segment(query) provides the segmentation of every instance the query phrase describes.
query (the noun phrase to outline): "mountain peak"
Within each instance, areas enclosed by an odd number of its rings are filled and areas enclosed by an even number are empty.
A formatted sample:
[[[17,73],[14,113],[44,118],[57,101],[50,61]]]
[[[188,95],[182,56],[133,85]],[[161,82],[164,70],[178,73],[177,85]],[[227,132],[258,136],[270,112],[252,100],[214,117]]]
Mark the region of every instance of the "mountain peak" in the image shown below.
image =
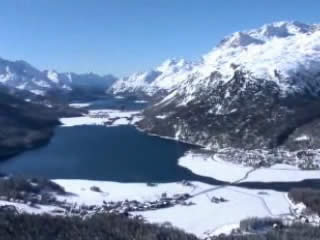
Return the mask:
[[[252,36],[262,40],[265,40],[276,37],[277,38],[285,38],[290,36],[294,36],[294,35],[307,33],[313,31],[314,27],[311,25],[306,24],[296,21],[280,21],[282,22],[277,22],[269,24],[264,25],[260,28],[255,30],[252,30],[248,33]]]
[[[234,47],[232,48],[239,47],[245,47],[251,44],[263,44],[264,42],[251,36],[247,33],[243,32],[237,32],[235,33],[221,41],[221,42],[219,45],[219,47]]]
[[[59,83],[59,79],[58,74],[55,70],[47,70],[46,72],[45,70],[48,79],[57,84]]]
[[[161,65],[157,67],[157,70],[161,72],[165,72],[170,68],[176,65],[177,65],[177,64],[179,60],[174,58],[170,59],[165,60],[162,64],[159,64]]]
[[[237,32],[230,35],[223,39],[218,46],[219,47],[229,48],[230,47],[234,48],[239,47],[246,47],[252,44],[263,44],[267,41],[273,38],[285,38],[296,35],[310,33],[317,29],[317,25],[310,25],[296,21],[280,21],[269,24],[266,24],[259,28],[241,32]]]
[[[179,69],[190,69],[190,68],[193,63],[182,58],[180,59],[172,58],[174,59],[168,59],[165,61],[160,65],[156,68],[156,71],[162,72],[164,73],[175,72]]]

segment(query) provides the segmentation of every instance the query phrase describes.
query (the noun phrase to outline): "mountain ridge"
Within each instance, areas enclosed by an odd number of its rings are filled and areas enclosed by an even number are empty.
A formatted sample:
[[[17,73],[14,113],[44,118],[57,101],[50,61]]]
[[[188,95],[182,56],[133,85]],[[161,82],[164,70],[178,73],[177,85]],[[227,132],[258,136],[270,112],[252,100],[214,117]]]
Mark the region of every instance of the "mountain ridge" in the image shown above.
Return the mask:
[[[110,74],[108,75],[100,75],[92,73],[79,74],[71,72],[61,73],[54,70],[45,70],[41,71],[25,61],[20,60],[16,61],[12,61],[0,58],[0,83],[9,87],[29,91],[37,95],[45,95],[52,90],[58,90],[65,93],[71,92],[74,88],[99,88],[103,91],[111,85],[117,78]]]
[[[314,88],[319,89],[318,83],[320,64],[320,24],[315,24],[309,25],[294,21],[288,22],[283,21],[264,25],[260,28],[241,32],[237,32],[226,37],[219,44],[206,54],[201,57],[199,61],[191,62],[182,59],[178,61],[172,61],[172,67],[168,69],[161,69],[161,67],[155,67],[153,70],[139,74],[134,74],[128,77],[120,79],[112,85],[110,91],[115,94],[135,94],[135,92],[144,93],[146,96],[151,97],[161,91],[164,92],[163,96],[171,92],[181,85],[190,85],[189,91],[192,91],[192,85],[206,84],[198,81],[203,81],[210,76],[212,72],[219,72],[225,82],[232,78],[235,71],[241,69],[251,72],[257,78],[263,78],[271,81],[275,81],[282,89],[284,94],[293,91],[298,91],[302,88],[307,88],[312,92]],[[304,86],[292,88],[295,83],[294,74],[306,74],[309,79],[313,77],[318,81],[309,82]],[[160,68],[160,73],[151,81],[145,81],[146,76],[153,71],[159,72]],[[167,60],[163,65],[171,61]]]

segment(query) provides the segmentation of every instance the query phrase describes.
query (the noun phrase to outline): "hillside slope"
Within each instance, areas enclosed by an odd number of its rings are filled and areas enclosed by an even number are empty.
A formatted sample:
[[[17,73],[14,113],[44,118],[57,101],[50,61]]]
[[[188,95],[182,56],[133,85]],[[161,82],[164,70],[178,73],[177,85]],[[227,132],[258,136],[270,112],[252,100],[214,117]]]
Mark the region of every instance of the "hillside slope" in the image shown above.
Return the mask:
[[[16,90],[14,91],[0,85],[0,159],[13,155],[27,149],[35,147],[48,141],[52,136],[54,127],[60,124],[59,117],[66,116],[78,116],[81,112],[64,105],[56,105],[48,107],[46,105],[30,103],[24,100],[27,93]]]
[[[320,122],[320,29],[319,25],[310,25],[294,22],[279,22],[249,31],[236,33],[226,38],[215,48],[202,58],[202,62],[191,70],[183,73],[184,78],[173,91],[160,101],[145,111],[145,119],[138,125],[143,129],[152,133],[172,137],[176,139],[206,146],[213,149],[230,148],[238,148],[250,150],[259,149],[270,149],[282,146],[294,150],[310,148],[320,148],[320,137],[316,127]]]
[[[108,92],[115,95],[130,96],[145,98],[160,98],[164,96],[173,90],[177,88],[178,84],[186,78],[185,73],[186,73],[193,69],[196,64],[182,59],[168,59],[160,65],[154,69],[146,72],[136,73],[124,78],[122,78],[114,82],[114,84],[109,88]]]

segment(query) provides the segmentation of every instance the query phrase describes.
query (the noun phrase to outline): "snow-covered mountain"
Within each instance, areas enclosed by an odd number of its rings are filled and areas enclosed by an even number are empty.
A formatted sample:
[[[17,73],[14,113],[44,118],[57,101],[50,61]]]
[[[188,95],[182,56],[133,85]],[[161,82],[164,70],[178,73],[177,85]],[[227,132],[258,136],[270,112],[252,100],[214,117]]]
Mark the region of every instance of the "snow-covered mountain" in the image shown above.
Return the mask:
[[[159,66],[153,70],[146,72],[139,73],[135,73],[127,77],[120,79],[113,84],[108,91],[116,95],[135,95],[147,97],[152,97],[156,95],[163,95],[171,91],[177,87],[180,82],[186,78],[185,74],[193,69],[196,65],[195,63],[189,62],[183,59],[168,59]]]
[[[22,90],[26,90],[38,95],[45,95],[48,91],[57,90],[65,92],[70,92],[73,88],[82,87],[97,87],[105,89],[111,85],[116,79],[114,76],[110,75],[102,76],[92,73],[86,74],[64,73],[59,73],[53,70],[49,70],[41,71],[32,66],[28,63],[24,61],[11,61],[0,58],[0,83],[8,87],[15,88]]]
[[[46,90],[52,88],[59,88],[59,83],[48,78],[46,73],[40,71],[24,61],[9,61],[4,59],[0,59],[0,83],[6,86],[19,89],[24,90],[30,91],[36,94],[43,95]]]
[[[206,82],[209,76],[214,72],[219,72],[221,75],[221,81],[228,82],[237,70],[242,69],[251,73],[253,77],[275,82],[285,94],[302,91],[309,91],[317,95],[319,87],[320,47],[320,25],[308,25],[296,22],[278,22],[273,24],[265,25],[258,29],[244,32],[237,32],[226,38],[216,47],[210,52],[203,56],[202,63],[192,74],[197,75],[191,85],[207,84]]]
[[[251,73],[254,77],[274,81],[281,89],[283,93],[287,93],[307,90],[317,95],[317,89],[319,89],[319,81],[320,37],[320,25],[309,25],[297,22],[276,22],[276,23],[265,25],[260,28],[248,31],[241,32],[237,32],[223,39],[213,50],[206,54],[197,62],[190,62],[183,59],[179,60],[168,60],[158,67],[151,71],[142,73],[136,73],[128,77],[119,80],[111,87],[110,91],[115,94],[139,94],[143,93],[148,96],[152,96],[160,91],[170,92],[179,86],[180,91],[187,91],[188,99],[192,99],[192,93],[200,86],[206,86],[210,75],[214,72],[221,74],[221,81],[228,82],[237,70],[242,69]],[[309,79],[309,81],[302,80],[297,83],[297,78],[303,79],[299,75]]]
[[[319,120],[320,112],[320,24],[309,25],[297,22],[276,22],[253,30],[235,33],[225,38],[211,51],[203,56],[200,62],[185,70],[177,69],[176,74],[171,80],[177,84],[166,97],[145,111],[145,119],[140,123],[140,127],[152,133],[173,137],[180,140],[203,145],[212,148],[232,147],[249,149],[264,148],[271,148],[285,145],[289,147],[304,147],[311,144],[320,147],[320,137],[309,129]],[[307,141],[298,141],[305,131],[310,135],[303,138]],[[165,79],[170,81],[170,76]]]

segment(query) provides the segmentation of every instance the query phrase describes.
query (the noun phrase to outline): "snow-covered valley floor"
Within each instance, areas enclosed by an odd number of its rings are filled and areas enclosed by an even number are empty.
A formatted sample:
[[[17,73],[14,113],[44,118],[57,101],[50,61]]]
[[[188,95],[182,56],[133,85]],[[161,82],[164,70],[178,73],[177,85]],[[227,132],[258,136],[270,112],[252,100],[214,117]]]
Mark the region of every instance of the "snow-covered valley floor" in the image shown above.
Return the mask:
[[[86,108],[90,106],[92,104],[89,102],[87,103],[73,103],[69,104],[70,107],[77,108]]]
[[[85,115],[78,117],[65,118],[61,118],[60,121],[62,123],[62,127],[70,127],[84,125],[103,125],[109,127],[125,125],[130,125],[135,123],[141,119],[140,112],[138,111],[125,111],[109,109],[103,109],[99,110],[89,110],[89,113]]]
[[[177,194],[191,194],[189,201],[195,204],[188,206],[178,204],[171,207],[137,212],[130,212],[134,215],[141,215],[148,221],[154,223],[164,223],[169,222],[174,226],[201,237],[223,233],[228,233],[233,229],[238,227],[241,220],[250,217],[290,217],[292,204],[288,199],[286,193],[269,190],[251,190],[243,188],[230,186],[214,186],[199,182],[193,182],[189,185],[178,183],[159,184],[152,186],[142,183],[124,183],[82,180],[53,180],[58,184],[64,187],[66,191],[74,194],[67,196],[57,196],[58,200],[67,202],[71,204],[93,206],[102,206],[105,202],[130,201],[148,202],[160,199],[164,193],[170,196]],[[261,168],[257,169],[225,161],[213,156],[189,151],[179,159],[179,165],[189,169],[198,175],[205,176],[228,182],[294,182],[306,179],[320,179],[320,170],[305,171],[285,164],[278,164],[268,168]],[[141,113],[137,111],[125,111],[105,109],[103,110],[89,110],[89,114],[79,117],[60,119],[63,127],[69,127],[81,125],[99,125],[108,126],[133,125],[141,119]],[[52,213],[55,206],[42,206],[38,209],[19,203],[13,203],[17,208],[30,213]],[[102,192],[93,191],[91,187],[98,187]],[[13,204],[10,202],[0,201],[0,205]],[[227,201],[216,202],[215,199],[223,199]]]
[[[302,170],[297,167],[285,164],[277,164],[270,167],[269,168],[265,167],[255,169],[252,167],[225,161],[220,159],[215,155],[196,153],[190,151],[178,160],[179,165],[189,169],[196,174],[214,178],[218,180],[229,182],[298,182],[307,179],[320,179],[320,170]]]
[[[290,215],[290,203],[287,198],[285,193],[268,190],[250,190],[238,187],[222,186],[215,186],[193,181],[189,186],[181,183],[169,183],[152,186],[142,183],[137,184],[81,180],[54,180],[54,182],[64,187],[67,192],[73,193],[73,195],[61,196],[57,196],[58,200],[67,202],[72,204],[92,206],[92,205],[101,206],[106,202],[115,201],[136,200],[140,202],[153,201],[158,199],[165,193],[169,196],[176,194],[183,194],[187,193],[195,197],[189,198],[189,202],[195,203],[189,206],[177,205],[172,207],[155,210],[151,210],[139,212],[130,212],[134,215],[141,215],[148,221],[154,223],[163,223],[170,222],[172,225],[201,237],[230,231],[238,226],[240,221],[249,217],[278,217]],[[37,214],[44,212],[50,213],[54,208],[51,206],[41,206],[39,210],[23,204],[14,204],[19,210]],[[225,201],[216,203],[211,199],[223,198]],[[102,192],[93,191],[92,187],[98,187]],[[0,205],[12,204],[8,202],[0,201]]]

